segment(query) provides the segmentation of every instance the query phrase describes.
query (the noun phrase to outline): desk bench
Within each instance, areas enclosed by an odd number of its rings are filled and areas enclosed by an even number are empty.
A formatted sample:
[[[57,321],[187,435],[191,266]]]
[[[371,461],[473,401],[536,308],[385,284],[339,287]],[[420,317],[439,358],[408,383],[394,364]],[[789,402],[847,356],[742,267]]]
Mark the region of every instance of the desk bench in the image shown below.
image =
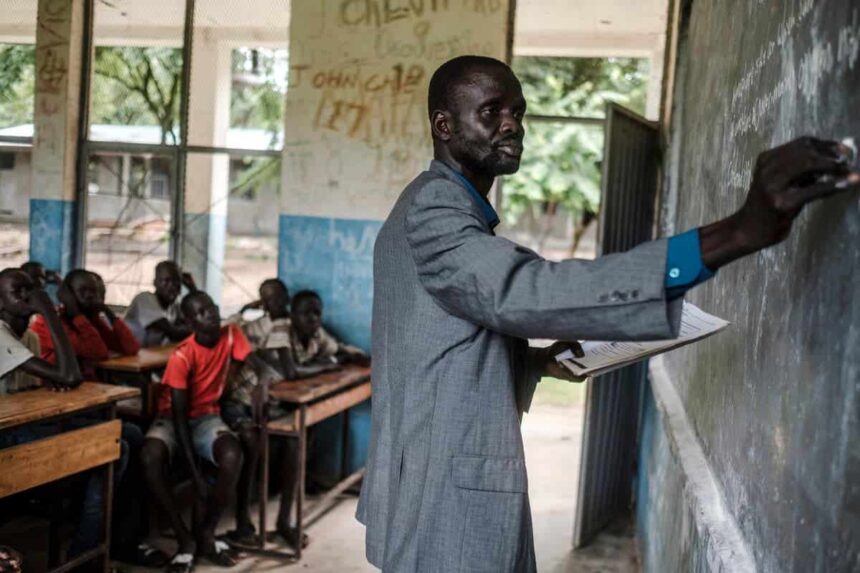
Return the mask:
[[[139,395],[138,389],[86,382],[78,388],[64,392],[53,392],[46,389],[31,390],[0,397],[0,435],[35,424],[60,420],[84,413],[95,414],[105,420],[90,426],[68,431],[19,445],[0,449],[0,498],[22,492],[100,466],[104,472],[103,488],[102,541],[97,547],[50,571],[57,573],[70,570],[88,561],[101,558],[106,572],[109,568],[110,524],[113,483],[113,462],[119,458],[121,423],[116,417],[116,402]]]

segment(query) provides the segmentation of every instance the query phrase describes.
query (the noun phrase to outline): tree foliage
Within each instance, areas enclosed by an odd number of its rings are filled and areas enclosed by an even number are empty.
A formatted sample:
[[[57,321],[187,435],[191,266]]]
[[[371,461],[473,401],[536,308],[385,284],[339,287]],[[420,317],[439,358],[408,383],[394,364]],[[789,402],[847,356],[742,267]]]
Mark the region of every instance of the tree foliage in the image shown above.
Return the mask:
[[[0,45],[0,128],[33,123],[34,91],[35,82],[34,77],[35,48],[31,45],[13,44]]]
[[[525,153],[518,173],[505,179],[502,189],[505,218],[512,225],[525,217],[540,226],[535,231],[539,250],[548,237],[553,219],[562,210],[574,218],[575,243],[583,225],[588,223],[597,213],[600,197],[600,164],[603,148],[603,130],[601,126],[526,120]],[[582,59],[543,57],[520,57],[514,59],[513,69],[522,82],[529,114],[560,116],[603,117],[606,101],[615,101],[640,113],[644,112],[647,77],[647,61],[630,59]]]
[[[179,138],[178,128],[182,71],[182,53],[180,49],[155,47],[96,47],[94,67],[95,77],[92,83],[92,98],[91,115],[93,123],[103,123],[123,125],[157,125],[161,128],[161,144],[176,144]]]

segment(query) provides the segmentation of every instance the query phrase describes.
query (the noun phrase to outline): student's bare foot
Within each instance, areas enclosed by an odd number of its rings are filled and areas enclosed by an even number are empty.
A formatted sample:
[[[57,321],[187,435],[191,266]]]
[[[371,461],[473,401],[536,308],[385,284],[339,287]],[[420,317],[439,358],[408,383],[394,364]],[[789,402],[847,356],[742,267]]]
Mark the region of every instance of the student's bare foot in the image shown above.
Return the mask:
[[[215,540],[210,543],[206,544],[201,543],[199,547],[198,556],[203,557],[214,565],[227,568],[235,566],[238,562],[238,556],[230,547],[226,542],[219,540]]]
[[[225,534],[224,537],[228,542],[230,542],[242,545],[256,545],[259,541],[259,536],[256,535],[256,530],[253,524],[249,522],[237,523],[236,529],[230,531]]]

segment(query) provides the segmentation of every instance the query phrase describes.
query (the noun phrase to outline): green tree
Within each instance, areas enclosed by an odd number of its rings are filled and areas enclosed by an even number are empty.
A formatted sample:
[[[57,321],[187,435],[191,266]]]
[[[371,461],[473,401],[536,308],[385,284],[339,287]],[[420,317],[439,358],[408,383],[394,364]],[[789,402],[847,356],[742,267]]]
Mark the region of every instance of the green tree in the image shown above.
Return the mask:
[[[603,149],[603,131],[601,126],[526,120],[525,153],[518,173],[505,179],[502,187],[505,217],[509,224],[516,223],[525,217],[539,227],[533,230],[539,250],[543,248],[550,233],[554,218],[563,210],[573,217],[575,227],[569,253],[574,253],[585,228],[596,216],[600,199],[600,164]],[[528,114],[558,116],[603,117],[606,101],[615,101],[640,113],[644,111],[647,80],[647,61],[632,59],[584,59],[541,57],[519,57],[514,59],[513,68],[523,84],[523,91],[528,103]]]
[[[182,69],[182,53],[180,49],[152,47],[98,47],[95,54],[94,70],[96,77],[92,83],[92,98],[91,115],[93,123],[103,123],[123,125],[158,125],[161,130],[161,144],[174,144],[178,142],[179,113]]]
[[[33,45],[11,44],[0,45],[0,127],[8,127],[33,123],[34,94],[34,73],[35,51]]]

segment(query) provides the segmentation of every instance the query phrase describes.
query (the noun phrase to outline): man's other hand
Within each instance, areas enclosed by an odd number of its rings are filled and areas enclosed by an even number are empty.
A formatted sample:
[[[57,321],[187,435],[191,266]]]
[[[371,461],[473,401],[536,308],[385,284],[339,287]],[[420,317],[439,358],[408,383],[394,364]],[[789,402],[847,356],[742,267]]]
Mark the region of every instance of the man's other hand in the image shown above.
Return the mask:
[[[733,216],[700,228],[702,262],[713,271],[736,259],[783,241],[788,235],[795,219],[806,204],[839,193],[860,190],[860,173],[854,165],[854,151],[842,143],[807,137],[803,137],[762,153],[756,161],[751,184],[745,203]]]
[[[543,374],[554,378],[566,380],[573,382],[581,382],[585,380],[585,377],[575,377],[572,372],[556,360],[556,356],[568,350],[569,350],[577,357],[582,357],[584,353],[579,342],[558,341],[542,350],[543,368]]]

